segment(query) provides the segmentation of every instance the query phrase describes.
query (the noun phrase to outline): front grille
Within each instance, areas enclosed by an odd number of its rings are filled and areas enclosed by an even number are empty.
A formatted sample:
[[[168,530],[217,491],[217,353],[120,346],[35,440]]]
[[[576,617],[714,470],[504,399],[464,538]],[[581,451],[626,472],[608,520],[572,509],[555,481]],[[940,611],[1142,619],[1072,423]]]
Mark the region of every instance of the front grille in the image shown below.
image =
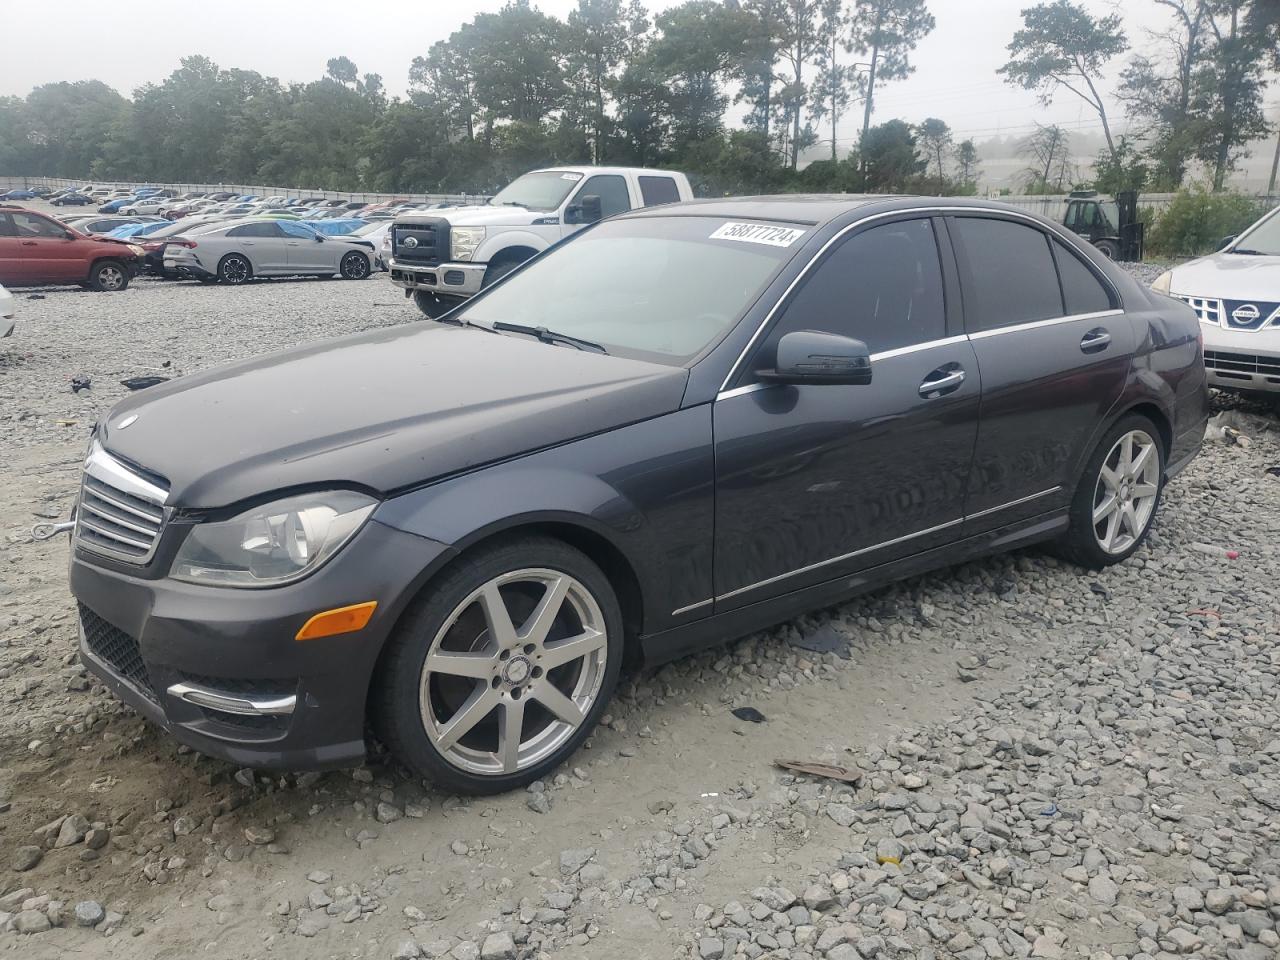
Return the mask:
[[[391,229],[391,242],[394,259],[406,263],[437,264],[450,258],[450,225],[448,220],[441,218],[420,218],[410,222],[396,222]]]
[[[1221,300],[1216,299],[1177,295],[1177,297],[1192,307],[1201,321],[1215,325],[1220,325],[1223,313]]]
[[[1280,383],[1280,357],[1253,355],[1204,350],[1205,368],[1225,375],[1238,374],[1247,374],[1263,376]]]
[[[95,657],[107,665],[118,675],[128,681],[151,700],[157,699],[145,664],[141,656],[137,640],[126,632],[114,626],[82,603],[78,605],[81,625],[84,632],[86,645]]]
[[[80,546],[92,552],[135,564],[146,564],[153,554],[165,521],[164,504],[169,492],[159,481],[146,477],[112,457],[95,440],[85,464],[76,516],[76,539]]]

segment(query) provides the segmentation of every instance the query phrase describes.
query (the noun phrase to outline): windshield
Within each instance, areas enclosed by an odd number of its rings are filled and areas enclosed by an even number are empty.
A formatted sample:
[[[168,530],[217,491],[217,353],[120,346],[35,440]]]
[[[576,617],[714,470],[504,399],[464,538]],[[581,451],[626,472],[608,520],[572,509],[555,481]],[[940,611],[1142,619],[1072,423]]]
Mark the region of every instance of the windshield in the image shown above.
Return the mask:
[[[602,344],[609,353],[676,365],[687,362],[733,327],[796,248],[808,228],[786,225],[773,232],[786,240],[778,245],[743,238],[778,225],[736,224],[717,217],[641,217],[603,223],[548,254],[465,307],[461,318],[487,327],[498,321],[537,327]]]
[[[1267,255],[1280,256],[1280,207],[1278,207],[1243,234],[1233,246],[1232,250],[1251,251]]]
[[[549,211],[557,209],[570,192],[583,178],[583,174],[568,172],[546,171],[523,175],[490,199],[491,205],[500,206],[513,204],[539,211]]]

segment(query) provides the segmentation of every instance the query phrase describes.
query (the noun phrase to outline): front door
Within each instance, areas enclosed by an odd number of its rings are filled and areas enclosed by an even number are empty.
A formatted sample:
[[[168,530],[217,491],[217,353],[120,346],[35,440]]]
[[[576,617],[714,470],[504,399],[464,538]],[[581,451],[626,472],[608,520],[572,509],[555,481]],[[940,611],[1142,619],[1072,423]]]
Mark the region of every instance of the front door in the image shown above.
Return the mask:
[[[1075,473],[1099,425],[1118,398],[1127,379],[1136,338],[1112,290],[1084,258],[1059,239],[1024,221],[975,215],[948,220],[961,275],[966,326],[984,376],[981,422],[969,492],[967,535],[1039,515],[1065,503],[1074,491]]]
[[[975,437],[981,384],[972,348],[956,327],[950,329],[935,223],[926,217],[879,224],[860,230],[833,246],[800,284],[745,369],[749,371],[772,368],[778,339],[791,330],[818,330],[862,339],[872,352],[872,382],[867,385],[766,385],[750,377],[716,401],[713,414],[716,464],[715,579],[717,612],[758,601],[948,543],[959,535]]]
[[[288,221],[281,220],[276,225],[285,235],[284,243],[290,269],[299,272],[338,272],[335,260],[337,247],[328,240],[317,240],[320,234],[313,229]]]
[[[586,179],[574,193],[567,206],[580,203],[584,196],[599,196],[601,200],[602,219],[633,209],[626,178],[616,174],[597,174]],[[582,228],[585,224],[562,224],[562,236],[566,236]]]
[[[81,240],[68,238],[65,227],[53,220],[27,212],[11,211],[8,215],[11,219],[13,231],[18,242],[16,253],[20,272],[26,270],[31,281],[60,282],[81,282],[87,278],[88,269]]]

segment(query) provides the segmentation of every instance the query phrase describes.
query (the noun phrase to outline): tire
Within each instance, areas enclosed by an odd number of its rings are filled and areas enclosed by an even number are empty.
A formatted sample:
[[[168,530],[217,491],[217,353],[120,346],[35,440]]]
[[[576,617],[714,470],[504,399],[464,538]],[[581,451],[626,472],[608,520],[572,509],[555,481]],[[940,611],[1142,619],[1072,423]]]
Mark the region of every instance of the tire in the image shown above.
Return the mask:
[[[252,265],[247,258],[240,254],[233,253],[224,256],[218,265],[217,272],[219,281],[232,285],[240,285],[251,279],[253,275]]]
[[[105,260],[95,263],[91,268],[88,283],[89,290],[103,292],[119,292],[127,289],[130,279],[128,269],[118,260]]]
[[[525,260],[509,259],[491,263],[487,268],[482,281],[482,289],[487,288],[513,272],[525,262]]]
[[[484,547],[460,559],[413,602],[390,637],[370,695],[374,726],[385,745],[404,764],[448,790],[469,794],[494,794],[522,786],[545,776],[574,752],[595,727],[615,688],[624,651],[621,612],[608,578],[587,556],[557,539],[535,536]],[[493,638],[494,609],[505,613],[507,640],[501,644]],[[555,590],[558,595],[552,616],[535,625],[536,613]],[[503,728],[515,716],[520,724],[515,749],[510,749]],[[562,649],[572,637],[572,654]]]
[[[353,280],[367,279],[371,274],[372,270],[369,258],[360,252],[353,251],[344,255],[340,263],[339,273],[344,279]]]
[[[1070,506],[1068,531],[1058,543],[1059,552],[1065,559],[1091,569],[1100,569],[1125,560],[1139,548],[1149,535],[1161,501],[1166,454],[1160,432],[1150,420],[1140,415],[1132,414],[1121,418],[1104,436],[1088,460]],[[1142,461],[1137,469],[1126,468],[1126,458]]]
[[[414,302],[425,316],[431,319],[438,319],[457,307],[463,301],[459,298],[447,297],[425,290],[415,290],[414,295]]]
[[[1107,239],[1101,239],[1094,242],[1094,246],[1108,259],[1114,261],[1119,260],[1120,252],[1118,244],[1114,241]]]

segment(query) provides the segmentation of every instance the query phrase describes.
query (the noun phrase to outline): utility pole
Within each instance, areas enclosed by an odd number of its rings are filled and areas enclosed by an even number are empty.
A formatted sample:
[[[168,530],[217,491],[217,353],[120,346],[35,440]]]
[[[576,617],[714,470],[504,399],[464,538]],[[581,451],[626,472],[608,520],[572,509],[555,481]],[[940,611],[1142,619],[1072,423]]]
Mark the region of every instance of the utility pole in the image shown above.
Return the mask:
[[[1268,189],[1268,196],[1272,197],[1276,194],[1277,182],[1277,178],[1280,173],[1280,122],[1277,125],[1277,142],[1275,154],[1271,171]]]

